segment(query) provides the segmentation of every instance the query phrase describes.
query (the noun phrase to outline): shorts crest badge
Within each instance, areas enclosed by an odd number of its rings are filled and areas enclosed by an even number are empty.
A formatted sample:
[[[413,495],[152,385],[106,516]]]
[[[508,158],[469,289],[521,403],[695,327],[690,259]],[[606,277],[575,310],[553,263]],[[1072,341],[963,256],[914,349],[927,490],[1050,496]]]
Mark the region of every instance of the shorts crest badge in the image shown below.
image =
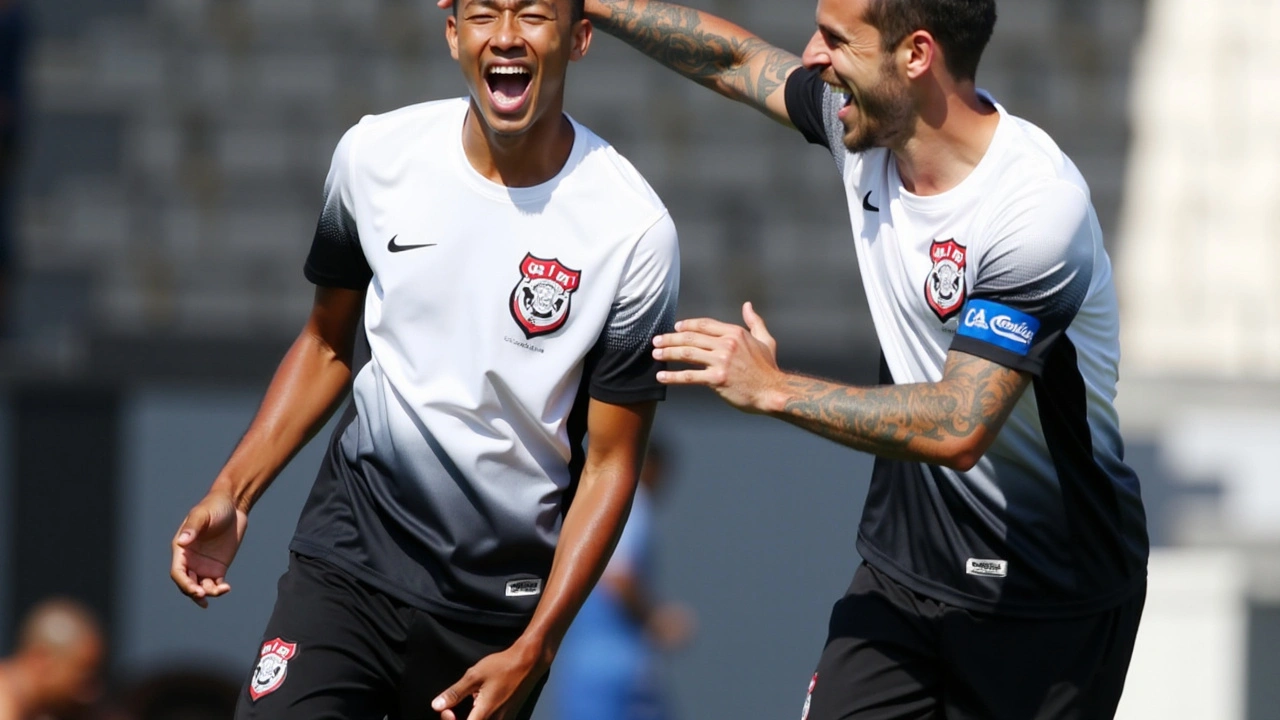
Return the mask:
[[[950,239],[945,241],[933,241],[929,253],[933,265],[926,279],[924,290],[926,301],[939,319],[945,322],[958,314],[962,307],[966,298],[965,272],[967,253],[967,248]]]
[[[581,272],[564,266],[558,259],[546,260],[527,253],[520,265],[521,277],[513,291],[510,300],[510,309],[513,317],[523,330],[527,339],[554,332],[562,327],[568,319],[571,305],[571,295],[579,288]]]
[[[263,643],[258,662],[250,679],[249,690],[251,698],[255,701],[279,688],[286,678],[288,663],[297,653],[297,644],[284,642],[280,637]]]

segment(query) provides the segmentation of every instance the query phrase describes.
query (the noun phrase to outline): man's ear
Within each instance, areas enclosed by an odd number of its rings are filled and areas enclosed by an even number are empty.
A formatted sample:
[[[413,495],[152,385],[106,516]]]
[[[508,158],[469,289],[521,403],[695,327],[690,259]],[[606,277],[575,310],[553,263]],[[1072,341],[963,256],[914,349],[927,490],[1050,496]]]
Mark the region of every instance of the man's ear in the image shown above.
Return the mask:
[[[927,30],[917,30],[906,37],[899,46],[899,52],[904,60],[904,71],[908,79],[915,80],[927,74],[939,57],[938,53],[940,49],[935,38]]]
[[[458,60],[458,32],[456,15],[451,15],[446,18],[446,39],[449,46],[451,55],[454,60]]]
[[[570,57],[571,61],[576,61],[582,59],[586,54],[590,46],[593,35],[593,28],[591,23],[588,19],[584,18],[576,22],[572,34],[572,39],[573,45]]]

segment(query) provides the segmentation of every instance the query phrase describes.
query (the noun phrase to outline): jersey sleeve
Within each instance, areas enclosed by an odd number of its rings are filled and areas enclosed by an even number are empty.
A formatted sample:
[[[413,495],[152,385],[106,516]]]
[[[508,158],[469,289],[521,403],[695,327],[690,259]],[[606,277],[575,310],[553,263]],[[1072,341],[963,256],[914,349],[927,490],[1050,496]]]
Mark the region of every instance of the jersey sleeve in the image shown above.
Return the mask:
[[[362,290],[367,287],[372,277],[372,271],[363,253],[353,208],[350,172],[353,138],[359,125],[347,131],[337,145],[325,185],[325,203],[318,221],[311,248],[304,266],[304,275],[315,285]]]
[[[661,218],[646,231],[633,250],[605,327],[592,353],[595,357],[590,366],[589,393],[592,398],[617,405],[665,399],[665,388],[656,379],[657,372],[665,368],[665,364],[654,360],[652,340],[657,335],[670,332],[674,327],[680,272],[677,233],[669,214],[664,212]]]
[[[1095,248],[1100,233],[1085,191],[1070,183],[1054,181],[1024,193],[993,225],[992,240],[983,247],[977,261],[974,286],[960,316],[957,332],[951,348],[1039,376],[1052,346],[1067,330],[1083,303],[1091,283]]]
[[[792,72],[786,81],[785,98],[788,115],[792,123],[810,143],[823,146],[834,152],[844,153],[843,126],[837,114],[844,103],[820,77],[819,71],[802,67]]]
[[[845,101],[843,96],[835,92],[821,78],[817,70],[802,68],[794,71],[788,77],[784,92],[789,119],[809,142],[827,148],[835,161],[839,171],[843,173],[850,156],[844,144],[844,126],[838,115]]]

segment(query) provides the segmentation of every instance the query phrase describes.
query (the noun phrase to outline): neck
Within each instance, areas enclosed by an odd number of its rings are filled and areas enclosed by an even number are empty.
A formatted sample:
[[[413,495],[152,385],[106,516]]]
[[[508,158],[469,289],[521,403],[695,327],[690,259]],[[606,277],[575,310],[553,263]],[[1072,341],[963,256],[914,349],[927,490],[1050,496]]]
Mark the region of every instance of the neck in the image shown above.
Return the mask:
[[[972,82],[966,82],[944,92],[940,89],[926,99],[912,136],[893,150],[899,174],[907,191],[924,196],[941,194],[959,185],[975,168],[987,152],[999,122],[999,115],[994,107],[980,98]]]
[[[548,111],[527,130],[517,135],[499,134],[486,124],[473,102],[464,123],[463,146],[467,159],[476,171],[493,182],[510,187],[530,187],[546,182],[560,172],[571,153],[574,141],[574,130],[568,118],[557,108]]]

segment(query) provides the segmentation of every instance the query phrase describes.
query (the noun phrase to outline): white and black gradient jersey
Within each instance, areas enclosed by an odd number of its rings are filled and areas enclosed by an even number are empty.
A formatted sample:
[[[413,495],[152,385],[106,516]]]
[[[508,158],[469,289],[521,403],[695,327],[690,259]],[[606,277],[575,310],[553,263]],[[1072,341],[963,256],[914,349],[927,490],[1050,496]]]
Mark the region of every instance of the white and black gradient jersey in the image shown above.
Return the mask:
[[[1114,400],[1119,358],[1117,303],[1109,261],[1085,180],[1045,132],[999,108],[999,124],[986,155],[960,185],[938,196],[917,196],[905,190],[890,150],[879,148],[853,155],[842,145],[843,125],[836,115],[845,100],[808,69],[791,75],[785,92],[790,119],[809,141],[830,148],[845,185],[860,269],[881,347],[883,384],[939,382],[951,348],[1029,373],[1035,378],[984,457],[967,473],[924,463],[877,459],[858,535],[858,550],[866,561],[918,593],[964,609],[1027,617],[1061,617],[1098,611],[1125,600],[1145,582],[1148,541],[1138,479],[1125,463]]]
[[[448,616],[495,624],[520,624],[535,610],[583,462],[588,397],[619,405],[663,399],[650,341],[674,325],[679,276],[677,235],[666,208],[638,172],[606,142],[574,121],[575,142],[563,170],[541,186],[505,187],[480,176],[466,159],[461,140],[469,103],[458,99],[430,102],[363,119],[340,139],[326,184],[327,198],[304,273],[316,285],[367,290],[353,371],[351,403],[337,426],[314,489],[304,507],[291,550],[327,560],[406,603]]]

